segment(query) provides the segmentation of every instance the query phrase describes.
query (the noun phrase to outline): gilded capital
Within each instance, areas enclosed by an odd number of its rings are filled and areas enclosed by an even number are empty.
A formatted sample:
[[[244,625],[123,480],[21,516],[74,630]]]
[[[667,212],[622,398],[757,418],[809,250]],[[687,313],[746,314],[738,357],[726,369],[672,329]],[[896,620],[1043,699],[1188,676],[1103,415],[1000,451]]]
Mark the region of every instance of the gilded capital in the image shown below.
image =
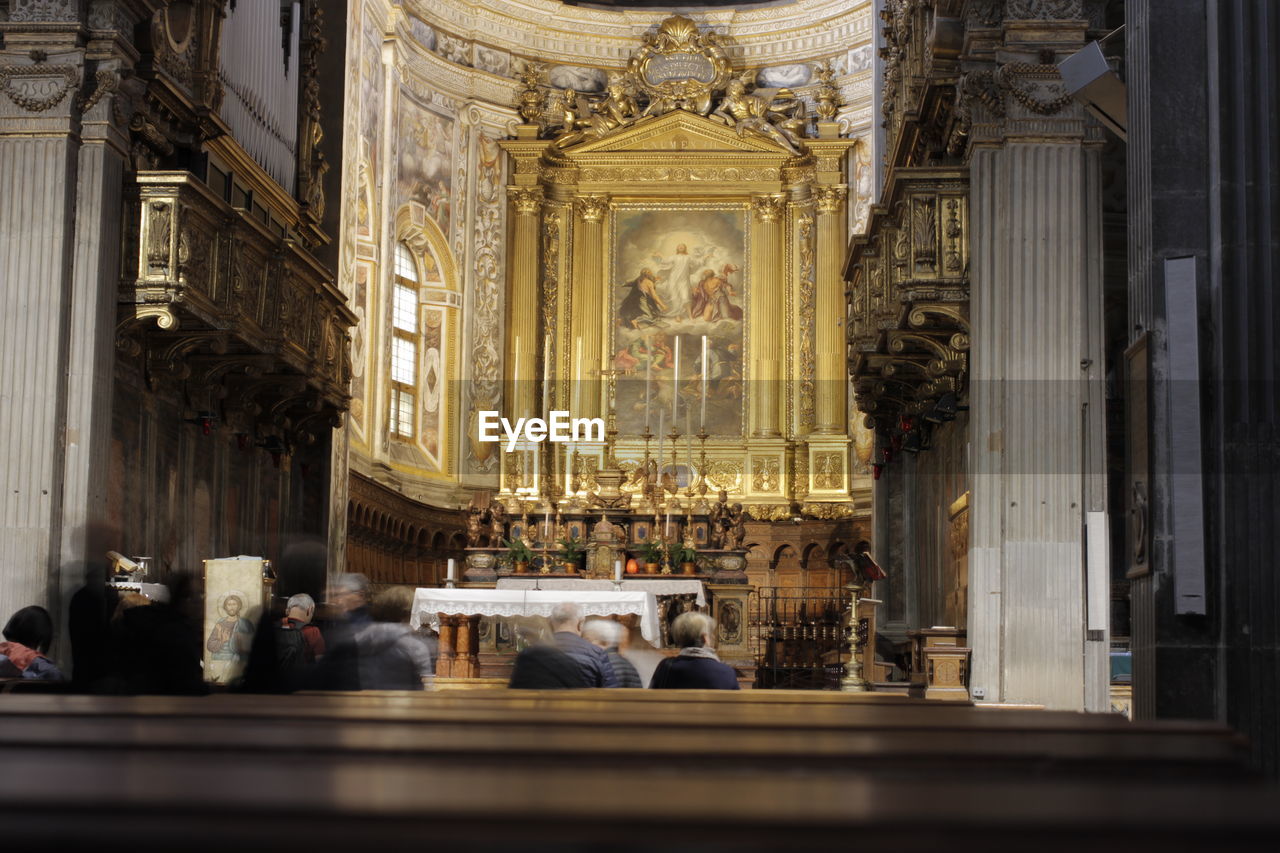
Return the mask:
[[[578,213],[585,222],[600,222],[609,208],[609,197],[600,195],[579,197],[575,199],[575,206]]]
[[[753,196],[751,202],[752,208],[758,221],[765,224],[772,223],[779,220],[785,209],[785,196],[778,194],[771,195]]]
[[[535,216],[539,213],[543,198],[542,190],[538,188],[518,187],[508,187],[508,195],[518,214],[522,216]]]
[[[838,213],[842,207],[848,195],[848,188],[844,186],[820,186],[815,189],[815,195],[817,211],[821,214],[831,214]]]

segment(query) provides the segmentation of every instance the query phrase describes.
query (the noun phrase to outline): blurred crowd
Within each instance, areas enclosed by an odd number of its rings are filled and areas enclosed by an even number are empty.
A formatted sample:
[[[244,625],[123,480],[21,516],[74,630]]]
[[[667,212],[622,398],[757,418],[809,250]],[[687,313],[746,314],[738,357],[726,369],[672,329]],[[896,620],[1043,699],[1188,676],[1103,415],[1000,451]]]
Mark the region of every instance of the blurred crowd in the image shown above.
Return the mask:
[[[225,617],[204,636],[202,598],[189,575],[170,576],[167,597],[154,598],[91,581],[71,598],[68,619],[72,666],[69,679],[48,655],[55,638],[54,620],[42,606],[20,608],[5,624],[0,649],[0,679],[9,683],[57,682],[74,691],[103,694],[197,694],[209,692],[211,679],[202,666],[207,652],[218,660],[235,660],[238,672],[226,689],[258,693],[339,690],[422,690],[432,686],[439,640],[430,627],[410,627],[414,590],[395,586],[373,592],[363,574],[342,574],[331,580],[323,608],[306,592],[272,601],[256,626],[242,615],[243,601],[229,596]],[[607,618],[585,619],[581,606],[563,602],[548,617],[550,632],[517,654],[510,682],[512,688],[543,689],[602,687],[640,688],[646,685],[627,651],[629,633],[621,623]],[[653,688],[739,689],[735,670],[719,660],[713,649],[714,623],[704,612],[683,612],[670,626],[677,655],[660,658],[647,685]]]

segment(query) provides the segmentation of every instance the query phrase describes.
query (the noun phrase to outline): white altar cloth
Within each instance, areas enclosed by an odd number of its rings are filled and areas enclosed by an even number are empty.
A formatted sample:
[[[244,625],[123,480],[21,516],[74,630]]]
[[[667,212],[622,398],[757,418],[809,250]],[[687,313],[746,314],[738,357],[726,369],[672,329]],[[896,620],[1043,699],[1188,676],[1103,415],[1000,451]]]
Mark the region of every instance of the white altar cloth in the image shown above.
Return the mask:
[[[552,577],[505,577],[497,580],[497,589],[586,590],[596,590],[609,591],[617,588],[614,581],[603,579]],[[703,584],[700,580],[655,578],[642,580],[625,579],[620,583],[623,591],[650,591],[656,596],[695,594],[697,607],[705,607],[707,603]]]
[[[533,616],[548,617],[557,604],[570,601],[579,604],[587,617],[639,614],[641,635],[656,646],[660,641],[658,610],[654,593],[650,591],[628,591],[501,589],[455,589],[417,588],[410,623],[416,630],[425,622],[434,630],[439,630],[439,615],[473,615],[498,617]]]

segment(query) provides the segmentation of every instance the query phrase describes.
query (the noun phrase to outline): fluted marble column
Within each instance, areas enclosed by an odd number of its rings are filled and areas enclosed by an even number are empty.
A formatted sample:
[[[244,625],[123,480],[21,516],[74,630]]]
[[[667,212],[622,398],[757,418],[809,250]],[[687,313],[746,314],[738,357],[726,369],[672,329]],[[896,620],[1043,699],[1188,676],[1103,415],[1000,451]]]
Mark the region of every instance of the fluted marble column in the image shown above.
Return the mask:
[[[843,320],[845,312],[845,299],[842,267],[847,243],[844,225],[847,188],[842,186],[825,186],[817,188],[817,280],[815,306],[815,434],[846,435],[847,377]]]
[[[541,337],[538,329],[539,307],[539,230],[542,195],[540,188],[508,187],[512,209],[511,241],[508,252],[511,285],[508,304],[505,373],[508,378],[508,390],[504,397],[508,414],[518,417],[532,416],[536,409],[536,378],[540,376]]]
[[[608,196],[593,195],[576,198],[574,206],[575,214],[572,295],[574,319],[573,341],[562,338],[561,343],[568,348],[570,371],[581,365],[581,375],[571,374],[569,407],[575,417],[600,417],[602,413],[600,389],[605,385],[600,380],[602,341],[605,319],[604,292],[605,285],[604,257],[605,221],[609,208]],[[577,347],[582,347],[580,358]]]
[[[970,687],[983,690],[987,701],[1042,703],[1054,709],[1106,709],[1106,630],[1086,633],[1085,511],[1100,510],[1105,468],[1102,459],[1101,207],[1098,150],[1077,140],[979,147],[971,157],[973,347],[971,406],[972,481],[968,637],[973,653]]]
[[[786,199],[781,193],[752,197],[751,241],[752,275],[750,299],[752,310],[751,325],[757,336],[752,344],[751,399],[751,434],[758,437],[776,437],[780,435],[780,405],[779,382],[781,360],[784,349],[784,330],[779,328],[784,316],[784,268],[780,260],[783,248],[783,227]]]

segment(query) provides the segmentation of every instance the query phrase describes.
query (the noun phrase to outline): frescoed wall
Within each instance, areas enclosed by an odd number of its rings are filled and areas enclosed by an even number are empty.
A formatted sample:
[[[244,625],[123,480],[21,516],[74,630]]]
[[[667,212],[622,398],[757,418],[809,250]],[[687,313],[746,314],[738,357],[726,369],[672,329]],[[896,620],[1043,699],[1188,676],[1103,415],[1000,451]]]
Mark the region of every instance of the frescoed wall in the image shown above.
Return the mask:
[[[452,218],[451,197],[454,149],[454,119],[437,111],[421,101],[409,89],[401,88],[397,125],[398,152],[396,194],[399,203],[414,201],[422,204],[443,233],[449,234]]]

